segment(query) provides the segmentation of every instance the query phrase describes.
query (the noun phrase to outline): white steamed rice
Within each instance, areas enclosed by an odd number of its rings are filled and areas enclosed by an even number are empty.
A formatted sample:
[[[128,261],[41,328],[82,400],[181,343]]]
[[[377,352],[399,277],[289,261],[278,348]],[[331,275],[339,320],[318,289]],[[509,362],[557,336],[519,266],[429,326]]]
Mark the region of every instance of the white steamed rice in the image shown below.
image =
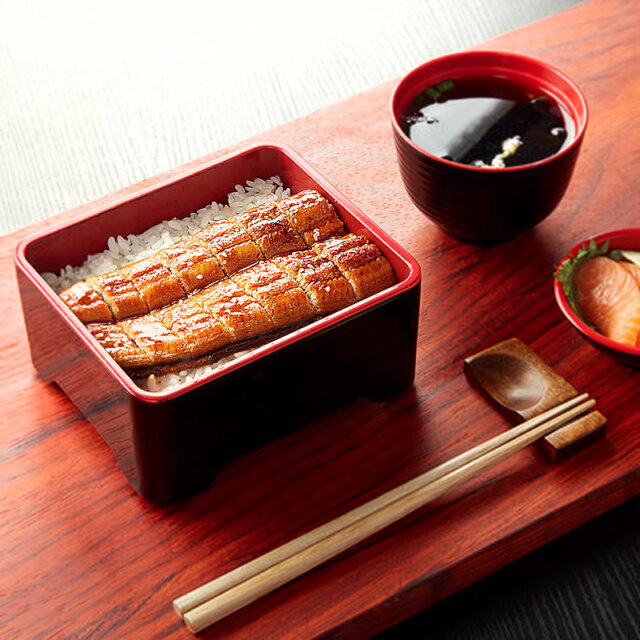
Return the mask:
[[[236,185],[235,190],[228,194],[228,201],[225,205],[214,202],[182,219],[174,218],[162,222],[137,235],[110,237],[107,242],[107,248],[102,252],[88,256],[83,264],[75,267],[68,265],[62,269],[58,275],[51,273],[42,273],[43,278],[58,294],[75,283],[93,276],[116,270],[130,263],[153,255],[157,252],[189,237],[207,226],[213,221],[241,213],[257,205],[274,201],[290,196],[290,189],[285,188],[279,176],[273,176],[267,179],[258,178],[246,181],[246,186]],[[154,392],[168,391],[198,379],[248,351],[235,353],[212,364],[157,376],[151,375],[143,379],[136,379],[136,383],[144,389]]]

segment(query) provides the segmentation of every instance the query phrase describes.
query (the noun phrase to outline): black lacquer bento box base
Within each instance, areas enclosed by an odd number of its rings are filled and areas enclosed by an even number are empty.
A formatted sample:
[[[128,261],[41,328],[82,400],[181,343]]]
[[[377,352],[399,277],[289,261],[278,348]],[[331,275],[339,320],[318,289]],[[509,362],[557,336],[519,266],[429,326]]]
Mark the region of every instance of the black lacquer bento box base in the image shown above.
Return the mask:
[[[385,400],[411,386],[414,380],[420,291],[420,268],[413,258],[291,149],[276,145],[257,145],[216,161],[203,164],[148,187],[133,188],[109,199],[107,207],[99,203],[80,220],[51,229],[19,243],[15,256],[18,281],[33,363],[42,379],[57,383],[108,443],[130,484],[143,496],[156,504],[167,504],[190,496],[206,487],[226,462],[358,397],[368,397],[375,401]],[[141,390],[96,342],[39,275],[46,271],[56,272],[67,264],[81,264],[87,255],[104,249],[108,237],[140,232],[165,219],[184,216],[214,201],[223,201],[236,184],[258,177],[269,177],[278,173],[293,193],[310,188],[317,189],[333,203],[349,231],[365,235],[376,244],[394,267],[398,283],[393,287],[264,345],[202,378],[170,392],[154,393]]]

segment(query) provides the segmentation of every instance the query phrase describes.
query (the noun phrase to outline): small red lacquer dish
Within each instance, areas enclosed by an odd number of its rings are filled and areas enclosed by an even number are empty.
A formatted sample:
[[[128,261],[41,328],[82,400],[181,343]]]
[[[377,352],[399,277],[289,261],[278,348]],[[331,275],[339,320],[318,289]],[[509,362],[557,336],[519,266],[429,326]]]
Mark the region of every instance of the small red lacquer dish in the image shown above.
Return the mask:
[[[640,348],[615,342],[589,326],[574,312],[566,298],[562,285],[559,281],[554,280],[554,292],[556,301],[565,317],[578,332],[593,346],[622,364],[636,368],[640,368]],[[575,256],[582,246],[589,243],[591,239],[599,246],[609,241],[609,249],[625,249],[635,251],[640,251],[640,228],[630,228],[607,232],[584,240],[571,249],[561,264],[571,256]]]

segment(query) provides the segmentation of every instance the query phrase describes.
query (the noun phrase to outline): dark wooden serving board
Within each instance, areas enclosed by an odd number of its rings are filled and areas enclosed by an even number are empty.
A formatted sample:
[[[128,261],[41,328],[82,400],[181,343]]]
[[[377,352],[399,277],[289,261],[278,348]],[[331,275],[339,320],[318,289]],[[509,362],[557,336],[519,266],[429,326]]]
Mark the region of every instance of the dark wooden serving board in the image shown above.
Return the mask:
[[[640,3],[600,0],[580,6],[483,45],[536,56],[563,69],[583,87],[590,105],[591,123],[572,183],[558,210],[540,226],[505,244],[484,248],[461,244],[442,234],[410,204],[398,176],[387,111],[390,83],[258,137],[291,144],[357,204],[414,254],[424,269],[416,387],[383,405],[359,400],[227,466],[210,489],[190,501],[165,509],[153,508],[130,490],[107,446],[59,390],[38,380],[30,363],[11,259],[12,247],[33,228],[0,239],[2,455],[0,541],[0,633],[1,637],[190,638],[170,606],[174,597],[355,506],[507,427],[504,418],[470,385],[463,373],[464,358],[511,336],[519,336],[577,389],[590,392],[609,421],[606,438],[555,466],[535,448],[520,453],[441,501],[203,633],[204,638],[365,637],[402,620],[640,492],[640,372],[619,365],[590,347],[564,321],[552,298],[551,272],[565,250],[587,235],[640,223],[639,140],[634,131],[636,105],[640,103],[637,44],[640,40]],[[58,216],[69,219],[82,212],[82,208]]]

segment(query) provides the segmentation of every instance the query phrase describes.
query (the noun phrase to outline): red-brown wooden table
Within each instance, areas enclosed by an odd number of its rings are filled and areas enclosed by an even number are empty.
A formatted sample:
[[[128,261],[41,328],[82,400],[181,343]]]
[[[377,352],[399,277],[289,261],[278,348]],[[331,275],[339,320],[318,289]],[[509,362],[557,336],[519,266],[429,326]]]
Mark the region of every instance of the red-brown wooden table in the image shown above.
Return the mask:
[[[618,0],[597,0],[509,34],[484,45],[536,56],[563,69],[583,87],[590,105],[592,120],[573,181],[559,209],[540,226],[505,244],[488,248],[463,245],[442,234],[409,203],[398,176],[387,111],[390,83],[258,137],[291,144],[417,257],[424,271],[416,387],[383,405],[360,400],[228,465],[210,489],[185,503],[162,509],[153,508],[129,489],[108,448],[59,389],[38,380],[30,362],[12,265],[11,250],[30,228],[0,239],[2,457],[0,519],[0,633],[1,637],[184,638],[191,636],[170,608],[173,597],[372,497],[506,427],[503,420],[468,384],[462,372],[463,357],[515,334],[528,343],[575,386],[593,395],[610,421],[606,439],[555,467],[533,448],[519,454],[423,512],[391,528],[354,550],[205,631],[206,638],[295,638],[325,635],[363,637],[388,627],[640,492],[640,373],[623,367],[588,346],[563,320],[552,298],[551,271],[566,249],[591,233],[639,224],[638,162],[640,147],[633,123],[640,98],[640,80],[635,67],[640,30],[640,4]],[[83,207],[51,220],[75,216]]]

